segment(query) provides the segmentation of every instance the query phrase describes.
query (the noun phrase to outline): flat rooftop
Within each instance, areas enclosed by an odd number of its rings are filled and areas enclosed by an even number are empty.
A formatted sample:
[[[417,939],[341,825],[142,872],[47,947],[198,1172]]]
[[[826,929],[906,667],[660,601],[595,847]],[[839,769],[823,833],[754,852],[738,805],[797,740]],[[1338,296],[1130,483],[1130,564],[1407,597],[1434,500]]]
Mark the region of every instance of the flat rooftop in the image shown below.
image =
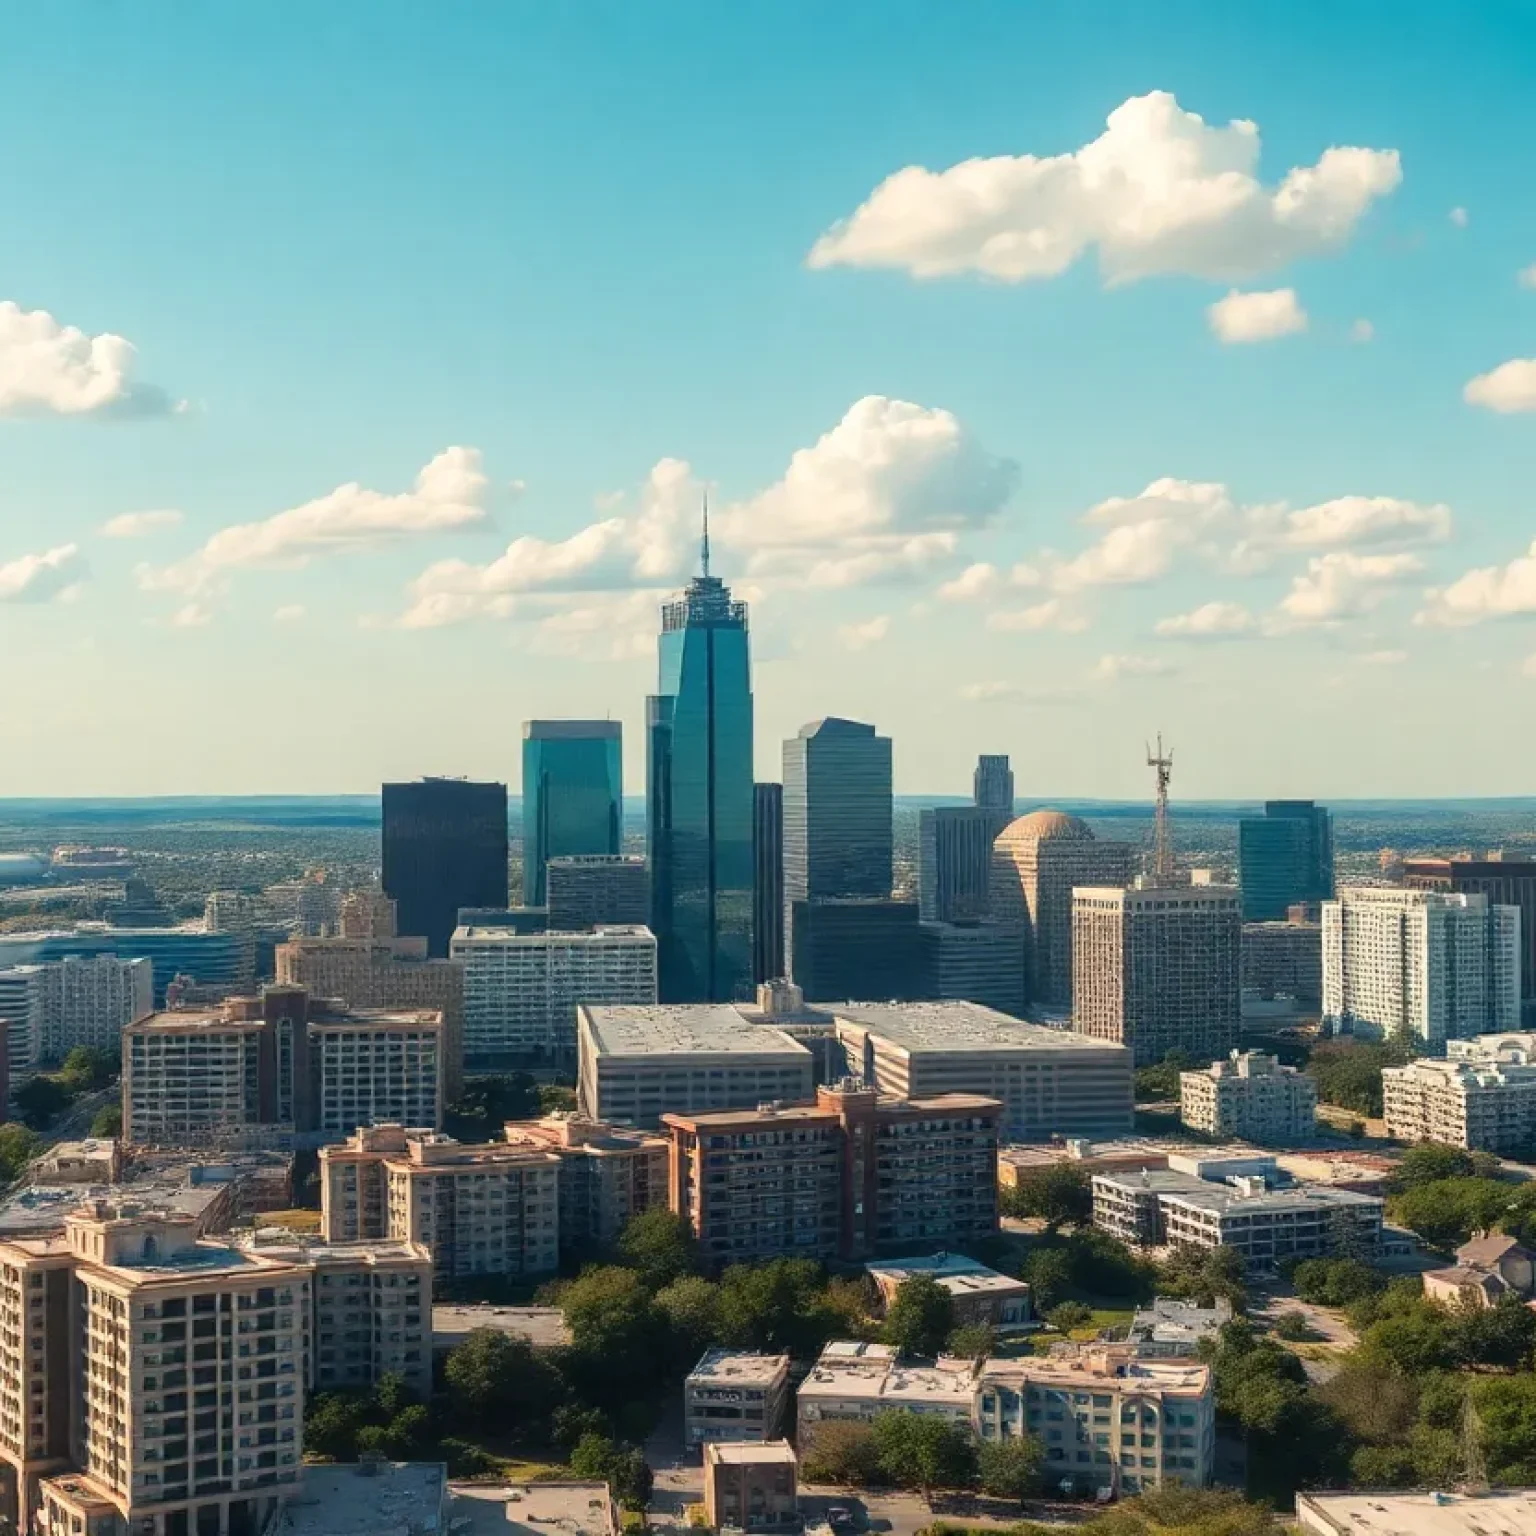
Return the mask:
[[[1154,1168],[1167,1166],[1168,1150],[1149,1141],[1120,1140],[1090,1141],[1085,1139],[1050,1145],[1007,1144],[999,1147],[998,1158],[1021,1171],[1044,1170],[1064,1164],[1091,1164],[1097,1162]]]
[[[786,1439],[766,1442],[710,1442],[705,1445],[704,1461],[732,1465],[757,1464],[783,1464],[792,1466],[796,1464],[795,1450]]]
[[[1002,1050],[1073,1051],[1129,1058],[1128,1048],[1109,1042],[1020,1020],[984,1005],[966,1001],[830,1005],[838,1023],[868,1030],[909,1053],[996,1052]]]
[[[788,1354],[776,1354],[712,1349],[707,1351],[689,1374],[687,1380],[690,1385],[724,1385],[769,1387],[788,1372],[789,1358]]]
[[[485,1304],[458,1305],[438,1304],[432,1308],[433,1342],[436,1349],[447,1349],[456,1346],[471,1332],[485,1328],[523,1338],[536,1348],[552,1348],[572,1342],[561,1311],[554,1307],[508,1307]]]
[[[392,1536],[406,1532],[436,1533],[445,1530],[446,1467],[442,1463],[388,1463],[302,1466],[300,1487],[287,1499],[272,1536]]]
[[[1067,1385],[1082,1389],[1096,1382],[1129,1381],[1175,1393],[1201,1396],[1210,1388],[1211,1372],[1206,1364],[1184,1360],[1141,1359],[1131,1356],[1123,1345],[1115,1352],[1085,1350],[1080,1353],[990,1360],[982,1367],[981,1380],[1010,1380]]]
[[[614,1536],[615,1518],[606,1483],[595,1482],[540,1482],[521,1484],[450,1484],[449,1523],[458,1536],[550,1536],[551,1527],[562,1536]],[[467,1528],[457,1522],[468,1520]]]
[[[605,939],[654,941],[654,934],[648,926],[641,924],[598,924],[589,931],[549,931],[529,933],[508,926],[492,924],[464,924],[455,929],[451,939],[454,943],[481,942],[510,947],[589,947]]]
[[[729,1004],[673,1004],[669,1005],[583,1005],[579,1011],[601,1056],[651,1057],[660,1054],[720,1054],[798,1058],[810,1061],[810,1051],[781,1031],[768,1026],[746,1028],[741,1014]]]
[[[875,1261],[865,1265],[869,1274],[898,1283],[916,1275],[925,1275],[933,1279],[951,1295],[958,1298],[1002,1292],[1027,1292],[1029,1288],[1025,1282],[958,1255],[939,1254],[927,1257]]]
[[[1406,1531],[1415,1536],[1532,1536],[1536,1531],[1536,1489],[1496,1489],[1480,1494],[1437,1492],[1363,1492],[1298,1494],[1296,1509],[1302,1529],[1345,1533],[1349,1536],[1399,1536]]]
[[[1234,1186],[1210,1182],[1188,1174],[1167,1170],[1150,1170],[1136,1173],[1096,1173],[1094,1183],[1103,1182],[1127,1191],[1150,1190],[1208,1210],[1226,1212],[1241,1207],[1245,1209],[1296,1210],[1312,1207],[1382,1207],[1381,1198],[1352,1191],[1322,1186],[1294,1186],[1246,1194]]]

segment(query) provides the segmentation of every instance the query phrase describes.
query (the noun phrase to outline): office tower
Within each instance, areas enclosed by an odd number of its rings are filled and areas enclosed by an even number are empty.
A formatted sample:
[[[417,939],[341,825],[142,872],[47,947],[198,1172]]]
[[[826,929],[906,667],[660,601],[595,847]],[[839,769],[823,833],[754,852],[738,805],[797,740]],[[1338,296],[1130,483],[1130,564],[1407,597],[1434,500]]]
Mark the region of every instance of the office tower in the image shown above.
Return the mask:
[[[1291,904],[1316,904],[1334,895],[1334,864],[1331,814],[1311,801],[1271,801],[1266,803],[1263,817],[1245,817],[1239,820],[1239,877],[1245,921],[1267,921],[1284,919]]]
[[[1072,891],[1077,886],[1129,885],[1137,857],[1130,844],[1098,841],[1086,822],[1058,811],[1041,808],[1015,820],[998,835],[993,846],[991,880],[992,915],[998,920],[1015,924],[1023,930],[1027,993],[1031,1001],[1057,1006],[1072,1002]]]
[[[641,855],[571,855],[548,859],[545,866],[546,884],[547,929],[556,932],[578,932],[598,926],[649,926],[650,916],[650,879],[646,860]]]
[[[384,1010],[425,1010],[441,1012],[443,1020],[441,1069],[446,1100],[456,1099],[462,1086],[464,1054],[464,977],[462,964],[452,959],[429,959],[425,937],[391,937],[380,931],[376,937],[353,937],[296,939],[275,948],[275,978],[278,985],[303,988],[313,997],[344,1000],[351,1008]],[[370,925],[379,930],[388,929],[393,903],[381,897],[382,905],[372,906]],[[353,929],[361,925],[354,907]]]
[[[1521,976],[1518,907],[1495,905],[1482,893],[1458,894],[1419,890],[1346,887],[1322,908],[1323,982],[1323,1021],[1333,1031],[1402,1040],[1437,1052],[1447,1041],[1519,1028]]]
[[[899,1253],[930,1243],[962,1250],[995,1234],[997,1223],[997,1143],[1003,1107],[995,1098],[959,1093],[909,1103],[882,1097],[874,1088],[846,1082],[818,1089],[813,1103],[698,1114],[668,1113],[661,1118],[671,1138],[670,1197],[673,1211],[687,1217],[705,1257],[713,1264],[760,1261],[785,1255],[829,1261]]]
[[[758,984],[784,977],[786,973],[784,915],[783,785],[774,781],[754,784],[753,851],[754,869],[753,934],[753,981]]]
[[[843,897],[889,897],[892,887],[892,755],[890,738],[877,735],[874,726],[830,716],[802,727],[797,736],[783,743],[783,826],[785,903]]]
[[[622,844],[622,768],[621,725],[616,721],[562,720],[525,721],[522,760],[523,848],[523,905],[540,907],[546,903],[545,865],[551,857],[570,855],[618,855]]]
[[[915,996],[926,999],[972,1001],[1014,1016],[1022,1014],[1026,1005],[1022,932],[1015,926],[990,922],[924,922],[919,925],[919,978]]]
[[[710,575],[706,527],[701,572],[676,599],[663,606],[658,651],[658,692],[647,700],[647,823],[652,882],[652,925],[657,937],[661,996],[673,1003],[727,1001],[749,988],[752,971],[751,923],[753,894],[753,720],[747,604],[734,601],[722,580]]]
[[[477,1069],[556,1063],[569,1068],[576,1059],[576,1007],[579,1003],[651,1005],[657,1000],[657,940],[645,927],[600,927],[588,933],[521,934],[505,927],[463,927],[455,931],[451,956],[464,967],[466,1061]]]
[[[1186,1126],[1217,1138],[1242,1140],[1262,1145],[1294,1145],[1309,1142],[1315,1134],[1317,1094],[1315,1080],[1291,1067],[1283,1066],[1274,1056],[1255,1051],[1235,1052],[1204,1069],[1180,1073],[1180,1119]]]
[[[0,1020],[4,1025],[9,1078],[13,1085],[32,1075],[41,1059],[44,966],[32,964],[9,966],[0,970]]]
[[[460,906],[508,906],[507,845],[507,793],[504,785],[433,777],[418,782],[384,784],[382,791],[382,883],[385,893],[396,902],[398,931],[427,937],[429,955],[446,957]]]
[[[1482,860],[1460,855],[1448,859],[1414,858],[1401,861],[1401,881],[1407,888],[1457,894],[1480,893],[1491,903],[1520,909],[1521,987],[1522,1001],[1536,1000],[1536,862],[1527,855],[1490,850]]]
[[[1447,1041],[1445,1059],[1421,1059],[1382,1071],[1385,1121],[1389,1137],[1412,1144],[1424,1141],[1503,1154],[1519,1154],[1529,1147],[1536,1132],[1536,1035],[1518,1032]]]
[[[1243,990],[1268,999],[1283,996],[1293,998],[1301,1007],[1317,1007],[1321,1002],[1322,952],[1321,922],[1293,919],[1282,922],[1244,922],[1241,939],[1241,981]]]
[[[919,812],[919,903],[923,920],[942,922],[969,921],[985,917],[989,910],[992,850],[994,839],[1002,829],[997,810],[981,806],[927,807]]]
[[[851,998],[906,1002],[925,995],[918,904],[886,898],[828,897],[790,902],[788,928],[790,974],[804,995],[816,1001]]]
[[[356,889],[348,892],[341,902],[339,910],[340,937],[347,939],[392,939],[398,936],[398,919],[396,903],[380,889]]]
[[[996,813],[1000,816],[999,829],[1013,819],[1015,796],[1014,776],[1008,755],[983,755],[979,756],[973,779],[973,798],[976,807]]]
[[[1170,1050],[1183,1050],[1191,1060],[1211,1060],[1236,1046],[1241,1026],[1240,948],[1241,916],[1238,892],[1224,887],[1159,887],[1132,889],[1086,886],[1075,889],[1073,908],[1073,1029],[1078,1033],[1131,1047],[1137,1067],[1158,1064]]]
[[[880,1005],[851,1004],[832,1006],[833,1028],[851,1070],[885,1094],[911,1101],[959,1091],[996,1098],[1004,1103],[1003,1135],[1014,1141],[1043,1141],[1055,1136],[1094,1136],[1123,1133],[1131,1129],[1133,1113],[1133,1073],[1131,1052],[1122,1046],[1014,1019],[989,1008],[963,1001]]]

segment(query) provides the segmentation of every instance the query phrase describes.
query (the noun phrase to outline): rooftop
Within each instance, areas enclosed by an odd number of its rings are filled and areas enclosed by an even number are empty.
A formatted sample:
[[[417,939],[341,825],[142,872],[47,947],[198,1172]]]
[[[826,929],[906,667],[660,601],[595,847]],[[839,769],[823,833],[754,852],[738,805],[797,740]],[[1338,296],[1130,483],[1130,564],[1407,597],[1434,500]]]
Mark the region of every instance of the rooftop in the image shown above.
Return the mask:
[[[1494,1489],[1478,1494],[1435,1492],[1362,1492],[1297,1494],[1296,1513],[1304,1529],[1337,1532],[1344,1536],[1399,1536],[1406,1531],[1415,1536],[1532,1536],[1536,1531],[1536,1489]]]
[[[569,948],[591,947],[603,940],[654,941],[652,930],[643,924],[604,924],[596,926],[590,931],[554,932],[525,932],[513,927],[500,925],[466,924],[455,928],[452,937],[452,943],[479,943],[516,948],[560,947]]]
[[[961,1255],[939,1253],[931,1256],[882,1260],[869,1263],[865,1266],[870,1275],[897,1284],[916,1275],[925,1275],[932,1278],[954,1297],[961,1297],[997,1291],[1028,1291],[1026,1283]]]
[[[1127,1048],[1091,1037],[1025,1022],[979,1003],[957,1001],[905,1003],[849,1003],[829,1005],[839,1024],[870,1031],[909,1053],[1017,1050],[1075,1051],[1129,1058]]]
[[[810,1059],[809,1051],[780,1030],[765,1026],[745,1028],[741,1014],[728,1004],[672,1004],[668,1005],[581,1005],[579,1012],[584,1025],[601,1055],[650,1057],[659,1054],[711,1053],[750,1056],[774,1055]]]
[[[506,1307],[489,1304],[452,1305],[439,1303],[432,1307],[433,1343],[437,1349],[451,1348],[477,1329],[486,1328],[524,1338],[536,1348],[551,1348],[570,1343],[570,1336],[559,1307]]]
[[[1010,841],[1029,839],[1040,841],[1064,839],[1080,841],[1094,841],[1094,834],[1086,822],[1075,816],[1051,808],[1040,808],[1013,820],[1004,830],[1001,837]]]
[[[441,1532],[445,1529],[446,1467],[440,1463],[382,1463],[302,1466],[300,1487],[288,1498],[271,1536],[401,1536]]]
[[[1305,1186],[1258,1190],[1248,1193],[1232,1185],[1215,1183],[1172,1170],[1147,1170],[1133,1173],[1102,1172],[1094,1175],[1095,1186],[1102,1183],[1127,1191],[1146,1190],[1212,1211],[1227,1212],[1241,1205],[1245,1209],[1295,1210],[1311,1207],[1382,1207],[1380,1198],[1349,1190],[1317,1186]]]
[[[981,1381],[1004,1379],[1025,1380],[1042,1384],[1061,1384],[1079,1388],[1095,1380],[1128,1380],[1173,1393],[1203,1396],[1211,1387],[1210,1367],[1189,1360],[1138,1359],[1127,1345],[1086,1345],[1061,1350],[1048,1356],[1027,1356],[1014,1359],[994,1359],[983,1364]]]
[[[933,1363],[906,1361],[892,1347],[840,1341],[828,1344],[798,1390],[801,1400],[821,1398],[837,1399],[849,1396],[889,1400],[893,1408],[906,1403],[946,1404],[967,1408],[974,1393],[977,1361],[941,1356]]]
[[[770,1386],[788,1371],[790,1357],[786,1354],[769,1354],[716,1348],[706,1351],[687,1378],[690,1384],[718,1384]]]
[[[766,1442],[710,1442],[705,1445],[704,1458],[706,1463],[737,1465],[750,1464],[786,1464],[792,1466],[796,1464],[795,1450],[786,1439]]]
[[[540,1482],[511,1485],[450,1484],[449,1522],[459,1536],[549,1536],[552,1530],[559,1536],[616,1536],[617,1525],[607,1484],[598,1482]],[[467,1528],[458,1524],[468,1520]]]
[[[1006,1145],[999,1148],[999,1159],[1022,1171],[1041,1170],[1067,1163],[1162,1167],[1167,1164],[1168,1150],[1149,1141],[1092,1141],[1084,1139],[1069,1139],[1063,1143],[1046,1146],[1024,1145]]]

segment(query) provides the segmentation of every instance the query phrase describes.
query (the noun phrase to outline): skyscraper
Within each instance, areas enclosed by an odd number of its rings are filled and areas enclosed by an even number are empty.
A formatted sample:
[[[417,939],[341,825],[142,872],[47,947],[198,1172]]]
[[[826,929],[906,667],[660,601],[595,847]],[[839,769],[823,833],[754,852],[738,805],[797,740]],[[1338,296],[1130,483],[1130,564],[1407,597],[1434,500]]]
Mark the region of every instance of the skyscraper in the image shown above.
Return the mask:
[[[773,781],[754,784],[753,852],[754,856],[753,950],[753,980],[757,983],[784,977],[786,973],[784,933],[783,812],[783,786]]]
[[[616,855],[621,851],[622,823],[621,725],[617,721],[567,720],[525,721],[522,759],[524,844],[523,861],[523,905],[540,907],[546,903],[546,864],[551,857],[590,854]]]
[[[988,913],[992,842],[1000,830],[1001,812],[980,805],[929,807],[919,812],[918,893],[923,921],[950,922],[980,919]]]
[[[1014,817],[1015,785],[1008,755],[995,755],[981,754],[973,778],[973,798],[976,806],[1001,813],[1003,818],[997,830]]]
[[[460,907],[506,907],[508,903],[507,842],[507,792],[504,784],[430,777],[416,782],[383,785],[382,884],[384,892],[396,902],[399,933],[426,936],[430,955],[446,957]]]
[[[1316,904],[1332,898],[1334,890],[1332,823],[1329,812],[1310,801],[1270,801],[1265,804],[1263,817],[1245,817],[1239,821],[1239,873],[1244,921],[1264,921],[1284,919],[1291,904]]]
[[[1483,859],[1460,854],[1450,858],[1410,858],[1402,863],[1402,882],[1407,888],[1455,893],[1482,893],[1493,904],[1517,907],[1520,912],[1520,931],[1522,1000],[1536,1000],[1536,861],[1522,853],[1489,850]]]
[[[668,1002],[728,1001],[750,987],[752,970],[753,840],[753,720],[747,604],[735,601],[722,580],[709,574],[707,524],[701,572],[676,599],[664,605],[658,648],[658,693],[647,700],[647,821],[652,880],[652,925],[657,937],[660,994]]]

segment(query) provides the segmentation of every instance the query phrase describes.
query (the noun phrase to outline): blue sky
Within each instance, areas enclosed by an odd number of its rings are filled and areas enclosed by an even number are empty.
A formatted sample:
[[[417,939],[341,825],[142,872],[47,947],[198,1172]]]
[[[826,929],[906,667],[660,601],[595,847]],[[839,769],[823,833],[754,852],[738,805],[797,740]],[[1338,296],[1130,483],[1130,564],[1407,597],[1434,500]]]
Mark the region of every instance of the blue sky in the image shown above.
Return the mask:
[[[825,712],[871,719],[895,738],[899,790],[962,792],[978,750],[1011,751],[1022,795],[1144,795],[1143,738],[1161,728],[1179,749],[1177,792],[1205,796],[1523,793],[1536,743],[1536,571],[1519,563],[1536,537],[1536,304],[1536,166],[1527,151],[1536,25],[1515,6],[862,4],[332,4],[165,9],[13,7],[0,70],[0,494],[0,626],[12,726],[0,794],[366,790],[384,777],[453,771],[515,780],[523,717],[609,713],[625,722],[629,790],[642,788],[640,725],[654,670],[655,603],[687,570],[695,505],[706,484],[717,511],[717,568],[753,601],[760,772],[775,776],[780,738]],[[1093,144],[1126,102],[1108,150],[1034,170],[1019,161],[943,176],[972,157],[1064,157]],[[1276,190],[1335,146],[1358,150],[1292,192]],[[1196,157],[1170,191],[1169,153]]]

